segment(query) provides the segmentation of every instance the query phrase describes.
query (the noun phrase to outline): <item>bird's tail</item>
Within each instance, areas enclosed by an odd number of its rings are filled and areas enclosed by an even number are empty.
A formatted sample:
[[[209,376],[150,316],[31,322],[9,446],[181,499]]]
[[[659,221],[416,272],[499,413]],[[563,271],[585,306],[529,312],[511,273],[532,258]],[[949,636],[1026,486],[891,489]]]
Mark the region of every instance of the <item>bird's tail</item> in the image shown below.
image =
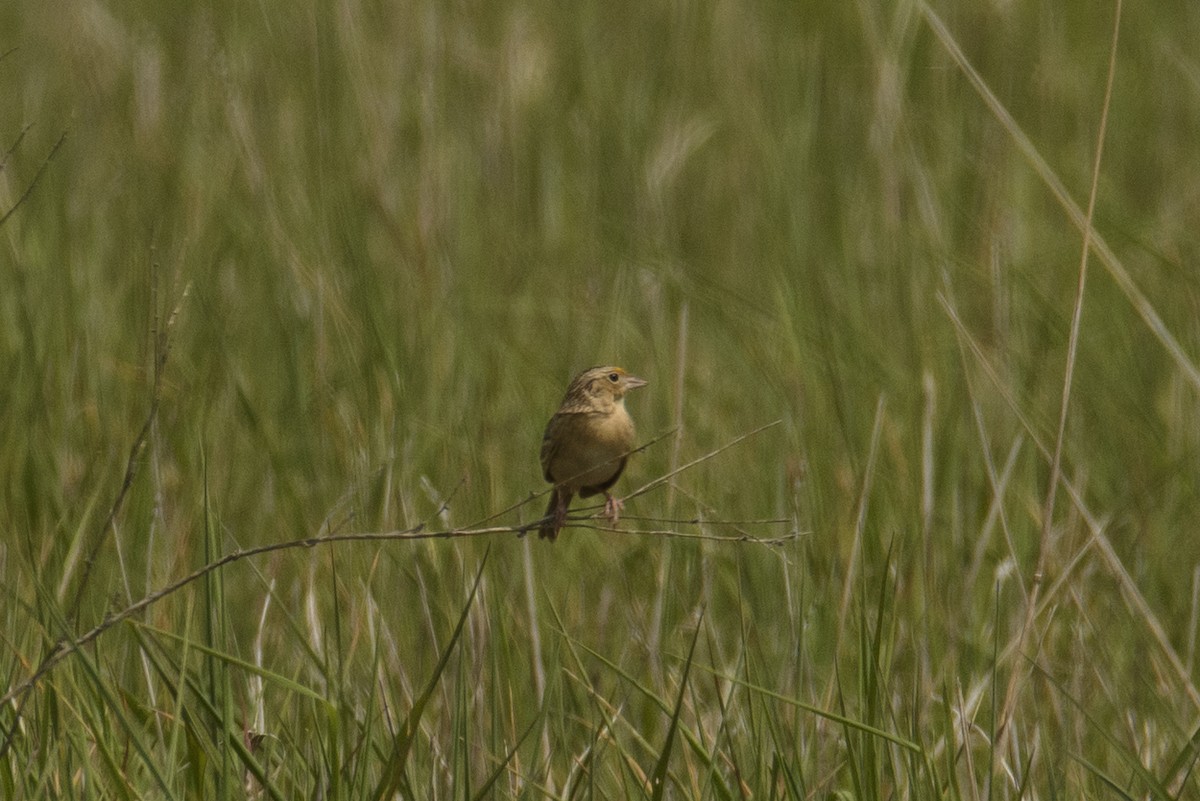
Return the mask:
[[[562,517],[559,512],[560,505],[559,490],[556,486],[550,494],[549,504],[544,517],[544,521],[539,531],[539,538],[555,541],[562,526]]]

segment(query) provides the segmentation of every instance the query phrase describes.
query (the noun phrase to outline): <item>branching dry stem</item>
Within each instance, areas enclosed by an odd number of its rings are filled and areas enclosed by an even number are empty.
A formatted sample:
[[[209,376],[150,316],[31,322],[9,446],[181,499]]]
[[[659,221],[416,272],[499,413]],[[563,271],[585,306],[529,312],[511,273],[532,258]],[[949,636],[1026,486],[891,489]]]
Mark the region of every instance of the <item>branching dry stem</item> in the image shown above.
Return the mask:
[[[234,550],[180,578],[106,618],[88,631],[70,640],[61,639],[52,646],[32,674],[24,681],[11,687],[0,698],[0,708],[16,701],[20,703],[41,680],[62,661],[97,639],[113,627],[143,612],[156,603],[216,571],[236,562],[276,552],[358,542],[381,542],[471,538],[510,534],[524,535],[531,525],[507,525],[429,530],[423,523],[411,528],[382,532],[334,533]],[[570,519],[578,525],[634,536],[647,536],[695,539],[728,543],[747,543],[776,546],[798,539],[802,534],[794,532],[784,537],[758,538],[743,533],[736,536],[723,536],[679,531],[675,529],[627,530],[597,526],[589,522],[590,516],[575,516]],[[627,497],[635,497],[661,485],[675,475],[704,462],[748,438],[781,423],[776,421],[739,436],[722,446],[646,484]],[[740,521],[702,521],[693,519],[677,521],[680,525],[736,525]],[[541,494],[536,494],[484,520],[489,521],[537,499]],[[671,434],[666,433],[635,450],[641,450]],[[792,521],[762,520],[754,523],[774,524]]]

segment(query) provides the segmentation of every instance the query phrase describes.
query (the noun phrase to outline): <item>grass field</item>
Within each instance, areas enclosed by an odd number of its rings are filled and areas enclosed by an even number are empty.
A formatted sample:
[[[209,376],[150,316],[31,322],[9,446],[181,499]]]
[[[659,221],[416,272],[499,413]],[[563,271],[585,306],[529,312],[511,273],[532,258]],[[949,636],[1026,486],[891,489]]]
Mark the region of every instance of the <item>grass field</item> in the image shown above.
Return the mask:
[[[1181,0],[1150,5],[909,2],[560,2],[35,3],[0,5],[0,755],[0,798],[1186,799],[1200,797],[1200,482],[1200,6]],[[555,544],[513,534],[545,508],[537,447],[571,375],[595,363],[617,363],[651,382],[628,401],[643,443],[618,487],[628,507],[616,531],[585,506]]]

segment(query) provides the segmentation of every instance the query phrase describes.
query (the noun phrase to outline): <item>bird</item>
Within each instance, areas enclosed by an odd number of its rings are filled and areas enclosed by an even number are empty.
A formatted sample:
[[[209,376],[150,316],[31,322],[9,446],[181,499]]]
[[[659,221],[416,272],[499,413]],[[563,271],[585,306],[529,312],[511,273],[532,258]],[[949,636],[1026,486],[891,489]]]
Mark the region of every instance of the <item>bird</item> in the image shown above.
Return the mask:
[[[628,391],[646,386],[648,382],[615,366],[599,366],[585,370],[572,380],[560,406],[548,423],[541,442],[540,460],[545,480],[553,484],[550,502],[541,524],[539,537],[555,541],[566,520],[568,507],[575,494],[585,498],[600,493],[606,495],[604,514],[615,524],[624,505],[609,492],[621,474],[635,440],[634,424],[625,406],[625,396]]]

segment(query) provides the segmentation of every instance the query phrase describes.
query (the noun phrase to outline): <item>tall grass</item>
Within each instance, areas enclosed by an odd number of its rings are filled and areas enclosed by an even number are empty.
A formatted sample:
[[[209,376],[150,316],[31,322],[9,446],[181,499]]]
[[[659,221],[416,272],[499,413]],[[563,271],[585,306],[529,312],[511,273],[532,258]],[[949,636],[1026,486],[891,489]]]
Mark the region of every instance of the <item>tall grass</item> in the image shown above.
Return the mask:
[[[0,364],[1,797],[53,797],[990,798],[1186,798],[1197,791],[1196,631],[1200,621],[1197,356],[1200,77],[1194,5],[1045,7],[851,3],[557,3],[114,4],[88,2],[0,6]],[[574,370],[618,362],[652,382],[629,401],[644,444],[619,486],[631,499],[618,532],[582,516],[554,545],[512,535],[542,512],[538,438]]]

